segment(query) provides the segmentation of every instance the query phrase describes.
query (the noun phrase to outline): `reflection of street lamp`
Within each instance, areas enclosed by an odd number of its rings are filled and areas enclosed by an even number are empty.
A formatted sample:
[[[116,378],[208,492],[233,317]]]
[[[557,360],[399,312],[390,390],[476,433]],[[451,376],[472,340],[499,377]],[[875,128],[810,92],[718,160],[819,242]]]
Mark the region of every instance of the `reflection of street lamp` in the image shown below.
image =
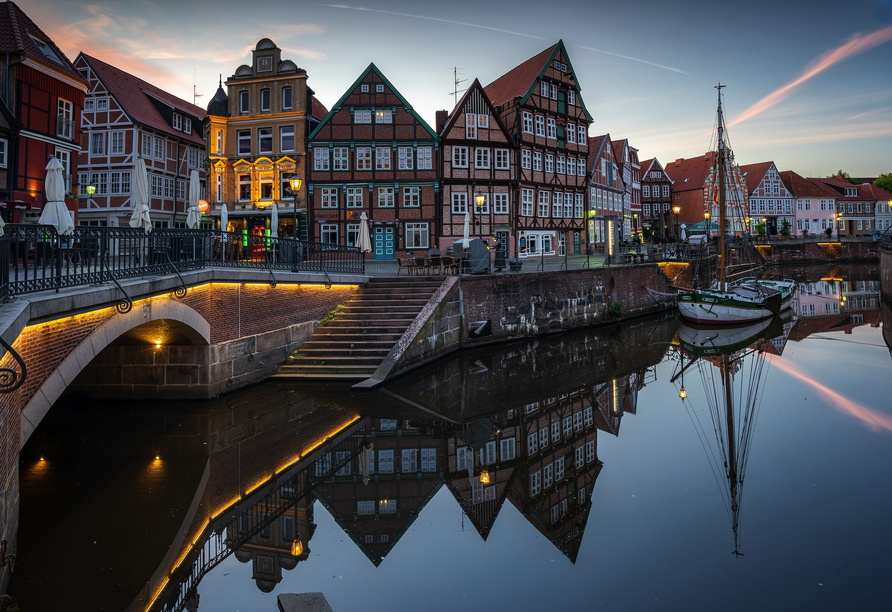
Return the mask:
[[[289,179],[289,185],[291,189],[293,197],[293,239],[298,240],[297,211],[297,205],[298,193],[302,184],[302,180],[295,172]]]
[[[836,216],[837,216],[837,232],[838,242],[841,242],[841,235],[840,230],[842,226],[842,212],[838,212]]]

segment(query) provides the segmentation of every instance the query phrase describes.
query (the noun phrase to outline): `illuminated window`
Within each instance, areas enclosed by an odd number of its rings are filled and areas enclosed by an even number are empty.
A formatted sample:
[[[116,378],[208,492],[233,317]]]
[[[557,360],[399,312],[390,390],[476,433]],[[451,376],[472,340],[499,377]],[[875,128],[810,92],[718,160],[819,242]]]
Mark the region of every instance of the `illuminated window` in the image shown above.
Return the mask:
[[[356,171],[367,170],[371,170],[371,147],[356,147]]]
[[[388,109],[389,110],[376,110],[375,117],[375,123],[380,124],[392,124],[392,110]]]

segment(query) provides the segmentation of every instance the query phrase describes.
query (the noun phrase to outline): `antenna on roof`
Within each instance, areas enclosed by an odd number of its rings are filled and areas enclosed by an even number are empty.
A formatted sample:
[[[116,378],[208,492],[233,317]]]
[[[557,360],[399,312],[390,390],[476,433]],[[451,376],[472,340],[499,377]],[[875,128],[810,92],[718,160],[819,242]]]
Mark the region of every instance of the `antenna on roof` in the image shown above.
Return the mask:
[[[199,97],[203,97],[203,94],[201,94],[197,93],[196,80],[196,73],[194,68],[193,70],[193,104],[196,104],[198,96]]]
[[[460,70],[456,67],[454,67],[454,92],[452,92],[448,95],[453,95],[456,103],[457,103],[457,97],[458,93],[464,92],[467,88],[462,89],[458,89],[460,84],[467,81],[469,79],[459,79],[458,70]]]

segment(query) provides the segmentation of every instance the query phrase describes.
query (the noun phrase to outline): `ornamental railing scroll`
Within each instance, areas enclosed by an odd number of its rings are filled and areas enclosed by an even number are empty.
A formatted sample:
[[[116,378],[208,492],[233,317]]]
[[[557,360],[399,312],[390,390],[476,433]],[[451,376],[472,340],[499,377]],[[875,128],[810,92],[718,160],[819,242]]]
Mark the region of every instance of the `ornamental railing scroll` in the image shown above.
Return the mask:
[[[18,295],[114,281],[122,279],[215,267],[267,270],[278,270],[324,274],[329,285],[328,273],[364,274],[364,256],[357,248],[255,234],[193,229],[155,229],[147,235],[141,228],[78,226],[68,235],[59,235],[53,226],[22,224],[6,224],[1,257],[5,263],[0,271],[0,300],[6,301]],[[175,293],[182,297],[185,282]]]

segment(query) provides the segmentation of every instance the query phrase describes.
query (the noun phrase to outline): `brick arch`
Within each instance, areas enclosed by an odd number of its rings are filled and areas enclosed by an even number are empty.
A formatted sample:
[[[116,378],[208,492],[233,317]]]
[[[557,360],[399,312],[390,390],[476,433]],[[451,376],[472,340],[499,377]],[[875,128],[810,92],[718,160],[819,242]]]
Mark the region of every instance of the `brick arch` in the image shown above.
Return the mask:
[[[180,330],[195,346],[208,346],[211,339],[211,327],[209,322],[197,311],[183,303],[168,298],[153,300],[135,304],[133,310],[125,314],[117,314],[111,317],[94,329],[61,362],[43,381],[22,410],[19,450],[23,448],[30,436],[55,402],[86,366],[103,350],[120,336],[137,327],[153,321],[166,320],[180,322]]]

